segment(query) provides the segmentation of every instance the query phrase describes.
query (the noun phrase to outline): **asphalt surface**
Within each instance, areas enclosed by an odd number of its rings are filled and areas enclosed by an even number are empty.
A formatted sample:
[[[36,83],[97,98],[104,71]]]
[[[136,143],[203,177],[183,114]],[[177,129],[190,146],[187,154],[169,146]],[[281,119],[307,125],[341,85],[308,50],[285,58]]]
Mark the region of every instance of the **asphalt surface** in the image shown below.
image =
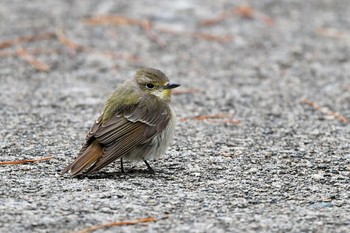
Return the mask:
[[[143,1],[17,1],[0,1],[0,161],[12,161],[53,156],[51,160],[15,165],[0,165],[0,232],[75,232],[94,225],[154,217],[159,221],[103,229],[96,232],[350,232],[350,127],[346,120],[350,118],[350,5],[347,0],[281,1]],[[131,170],[126,174],[121,174],[118,162],[91,176],[79,179],[59,175],[60,171],[74,159],[84,140],[86,133],[103,108],[103,103],[116,86],[133,75],[136,69],[142,66],[158,68],[168,75],[172,81],[183,84],[171,101],[179,118],[174,143],[159,161],[150,161],[157,174],[149,174],[144,164],[125,164]],[[91,25],[85,20],[98,15],[113,15],[126,16],[137,21],[124,20],[125,25]],[[221,15],[223,19],[215,24],[203,25],[202,21],[215,18]],[[242,2],[250,5],[254,11],[242,6]],[[146,18],[153,24],[150,30],[147,23]]]

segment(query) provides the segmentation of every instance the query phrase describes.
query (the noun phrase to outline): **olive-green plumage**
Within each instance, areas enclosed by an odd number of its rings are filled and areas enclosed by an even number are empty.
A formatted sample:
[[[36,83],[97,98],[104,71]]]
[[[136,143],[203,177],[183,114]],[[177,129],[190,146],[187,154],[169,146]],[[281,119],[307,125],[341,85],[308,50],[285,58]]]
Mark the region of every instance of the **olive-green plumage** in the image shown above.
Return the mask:
[[[121,166],[123,160],[143,160],[152,173],[153,171],[146,160],[150,158],[157,158],[164,153],[172,138],[176,121],[176,117],[170,105],[171,90],[181,85],[170,83],[168,78],[160,70],[149,68],[142,68],[137,71],[134,79],[126,81],[115,90],[109,98],[106,103],[102,114],[95,122],[88,134],[84,146],[80,151],[76,160],[63,170],[61,174],[68,172],[73,176],[81,174],[88,174],[99,170],[117,159],[121,158]]]

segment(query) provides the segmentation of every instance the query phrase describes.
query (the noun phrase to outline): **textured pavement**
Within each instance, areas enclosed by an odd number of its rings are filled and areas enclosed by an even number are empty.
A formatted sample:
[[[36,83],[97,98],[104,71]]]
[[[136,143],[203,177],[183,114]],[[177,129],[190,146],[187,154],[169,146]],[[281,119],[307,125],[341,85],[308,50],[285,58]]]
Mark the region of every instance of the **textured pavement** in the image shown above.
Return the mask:
[[[51,160],[15,165],[0,165],[0,232],[75,232],[94,225],[153,217],[159,221],[119,227],[106,228],[95,232],[350,232],[350,124],[350,26],[350,6],[346,0],[218,1],[108,1],[5,1],[0,2],[0,161],[12,161],[53,156]],[[79,179],[59,175],[60,171],[74,159],[84,140],[86,133],[103,108],[103,103],[116,86],[133,75],[136,69],[142,66],[158,68],[168,75],[171,80],[182,84],[172,102],[178,116],[175,141],[159,161],[150,161],[157,174],[150,175],[143,163],[125,165],[129,168],[136,166],[126,174],[121,174],[119,163],[112,164],[94,175]],[[87,19],[103,15],[127,16],[110,25],[97,25]],[[223,20],[209,25],[207,20],[219,17]]]

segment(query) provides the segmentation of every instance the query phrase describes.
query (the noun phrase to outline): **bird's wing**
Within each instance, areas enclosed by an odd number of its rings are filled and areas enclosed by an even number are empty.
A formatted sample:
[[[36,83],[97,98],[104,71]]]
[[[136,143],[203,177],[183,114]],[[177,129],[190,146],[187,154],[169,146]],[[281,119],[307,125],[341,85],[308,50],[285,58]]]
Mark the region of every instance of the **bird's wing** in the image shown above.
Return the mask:
[[[155,97],[150,97],[142,100],[135,106],[126,110],[117,111],[110,119],[103,123],[96,121],[95,126],[92,127],[91,136],[92,137],[103,146],[103,153],[101,157],[86,173],[91,173],[100,169],[124,155],[129,153],[132,149],[151,140],[165,128],[169,121],[170,117],[170,110],[167,104],[159,100]]]

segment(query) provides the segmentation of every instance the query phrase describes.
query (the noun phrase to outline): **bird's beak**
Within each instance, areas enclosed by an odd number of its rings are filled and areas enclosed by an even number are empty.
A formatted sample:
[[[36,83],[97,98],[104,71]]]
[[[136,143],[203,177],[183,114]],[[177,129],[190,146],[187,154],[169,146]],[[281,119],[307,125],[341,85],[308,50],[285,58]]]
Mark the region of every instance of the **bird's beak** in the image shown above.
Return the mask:
[[[180,86],[180,84],[170,83],[168,83],[162,88],[167,89],[172,89]]]

